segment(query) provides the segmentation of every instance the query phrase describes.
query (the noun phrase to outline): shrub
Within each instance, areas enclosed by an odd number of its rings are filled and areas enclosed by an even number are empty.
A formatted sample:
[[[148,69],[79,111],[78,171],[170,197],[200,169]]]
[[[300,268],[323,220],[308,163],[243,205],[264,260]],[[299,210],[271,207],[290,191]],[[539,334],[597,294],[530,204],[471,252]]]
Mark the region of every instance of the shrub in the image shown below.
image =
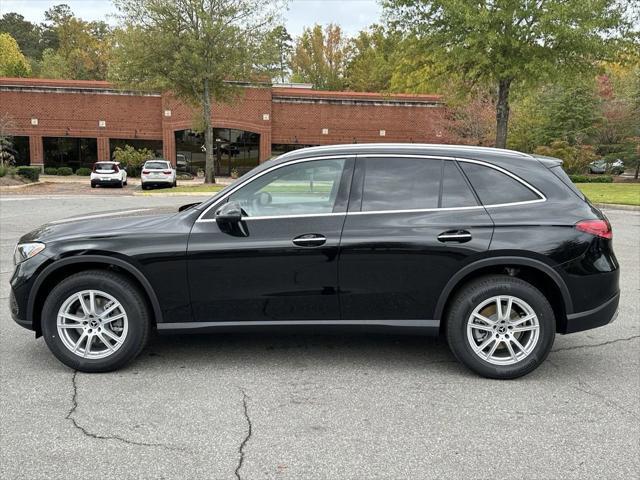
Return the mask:
[[[33,182],[39,181],[39,176],[41,171],[40,167],[19,166],[16,170],[16,174]]]
[[[58,173],[58,168],[54,167],[47,167],[44,169],[44,173],[47,175],[57,175]]]
[[[613,177],[609,175],[592,176],[582,175],[569,175],[572,182],[577,183],[613,183]]]
[[[92,169],[85,167],[81,167],[76,170],[75,174],[79,176],[90,176]]]
[[[113,153],[113,157],[114,161],[118,161],[127,171],[128,176],[135,177],[140,176],[140,172],[144,163],[148,160],[155,158],[155,154],[151,150],[145,149],[138,150],[128,144],[124,148],[116,147]]]
[[[73,172],[72,168],[68,167],[60,167],[58,170],[57,175],[62,176],[69,176],[73,174]]]
[[[2,165],[1,167],[0,165],[0,177],[4,177],[7,173],[8,168],[7,167]]]

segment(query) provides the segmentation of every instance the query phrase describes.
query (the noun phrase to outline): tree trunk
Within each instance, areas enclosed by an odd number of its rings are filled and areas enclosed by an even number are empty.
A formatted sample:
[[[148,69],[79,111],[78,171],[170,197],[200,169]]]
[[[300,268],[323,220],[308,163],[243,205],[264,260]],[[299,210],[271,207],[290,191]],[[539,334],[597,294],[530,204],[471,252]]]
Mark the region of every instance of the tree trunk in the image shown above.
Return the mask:
[[[496,139],[495,146],[498,148],[506,148],[509,114],[510,110],[509,103],[509,93],[512,80],[510,79],[503,79],[499,81],[498,92],[498,98],[496,106]]]
[[[215,183],[214,168],[214,151],[213,130],[211,122],[211,100],[209,86],[209,82],[206,78],[204,81],[203,108],[203,117],[205,128],[205,184]]]
[[[639,178],[640,170],[640,160],[637,160],[638,164],[637,162],[635,172],[634,179],[638,180],[637,179]]]

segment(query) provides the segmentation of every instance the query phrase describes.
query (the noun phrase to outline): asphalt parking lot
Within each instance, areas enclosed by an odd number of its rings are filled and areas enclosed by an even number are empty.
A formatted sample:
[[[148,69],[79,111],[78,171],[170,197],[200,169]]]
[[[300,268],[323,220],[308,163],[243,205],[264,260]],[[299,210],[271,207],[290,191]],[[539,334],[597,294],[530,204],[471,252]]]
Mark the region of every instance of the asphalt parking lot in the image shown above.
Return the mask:
[[[620,315],[616,322],[600,329],[557,338],[549,360],[529,376],[515,381],[485,380],[468,372],[452,358],[443,340],[414,337],[380,336],[311,336],[227,335],[157,337],[134,364],[113,374],[76,374],[55,360],[42,341],[12,322],[8,308],[13,246],[20,235],[45,222],[77,214],[143,206],[177,205],[197,201],[198,197],[62,196],[1,196],[0,201],[0,479],[93,478],[285,479],[526,478],[546,479],[639,478],[640,469],[640,211],[606,210],[614,228],[614,245],[622,267],[622,295]]]

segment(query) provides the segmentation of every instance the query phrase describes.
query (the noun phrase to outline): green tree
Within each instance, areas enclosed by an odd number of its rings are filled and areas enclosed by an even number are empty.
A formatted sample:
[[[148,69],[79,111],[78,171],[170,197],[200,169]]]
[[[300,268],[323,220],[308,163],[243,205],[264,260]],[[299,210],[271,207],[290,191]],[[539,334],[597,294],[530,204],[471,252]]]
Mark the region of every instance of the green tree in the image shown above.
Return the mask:
[[[360,32],[350,43],[351,53],[346,70],[346,82],[349,89],[356,91],[366,91],[375,92],[388,91],[391,87],[391,81],[395,68],[395,60],[400,37],[397,33],[391,32],[379,25],[373,25],[368,29]]]
[[[0,168],[4,169],[14,163],[15,159],[13,152],[12,132],[15,126],[13,120],[7,112],[0,115]]]
[[[507,139],[510,91],[514,85],[536,82],[569,71],[590,71],[597,60],[610,58],[638,27],[631,21],[627,3],[616,0],[495,0],[483,2],[472,2],[460,0],[383,0],[383,6],[392,26],[415,37],[427,57],[446,75],[460,76],[471,83],[490,85],[497,91],[496,110],[496,146],[505,148]]]
[[[587,173],[589,164],[597,159],[593,147],[588,145],[571,145],[566,141],[558,140],[553,142],[548,146],[543,146],[537,147],[533,152],[537,154],[563,159],[563,169],[569,174],[583,174]]]
[[[317,24],[310,28],[305,28],[301,36],[296,39],[294,51],[291,57],[292,80],[296,82],[304,82],[313,84],[314,88],[321,90],[341,90],[346,86],[345,75],[348,52],[348,45],[339,25],[330,24],[323,28]]]
[[[7,33],[0,33],[0,76],[11,77],[26,77],[30,75],[31,71],[30,65],[26,58],[22,53],[15,39]]]
[[[0,33],[8,33],[15,39],[24,55],[29,58],[36,59],[40,59],[42,52],[42,47],[40,38],[40,30],[38,26],[24,19],[23,15],[13,12],[9,12],[0,17]]]
[[[205,147],[206,151],[205,180],[208,184],[214,181],[214,148],[212,122],[212,99],[221,102],[228,102],[234,99],[238,91],[231,80],[241,80],[250,79],[256,68],[255,58],[261,58],[256,51],[262,43],[264,36],[272,27],[278,4],[267,0],[116,0],[115,4],[122,13],[124,27],[116,36],[117,47],[115,51],[111,78],[121,84],[139,89],[145,88],[169,91],[186,102],[200,108],[205,129]]]
[[[290,74],[289,61],[293,49],[292,42],[292,38],[284,26],[279,25],[266,34],[261,46],[259,52],[262,57],[260,61],[258,67],[263,69],[269,75],[272,80],[276,80],[282,83],[285,83]]]
[[[88,22],[75,17],[67,5],[58,5],[48,10],[45,14],[44,32],[47,39],[47,47],[43,52],[40,76],[54,78],[62,78],[103,80],[106,78],[111,48],[111,29],[104,21]]]

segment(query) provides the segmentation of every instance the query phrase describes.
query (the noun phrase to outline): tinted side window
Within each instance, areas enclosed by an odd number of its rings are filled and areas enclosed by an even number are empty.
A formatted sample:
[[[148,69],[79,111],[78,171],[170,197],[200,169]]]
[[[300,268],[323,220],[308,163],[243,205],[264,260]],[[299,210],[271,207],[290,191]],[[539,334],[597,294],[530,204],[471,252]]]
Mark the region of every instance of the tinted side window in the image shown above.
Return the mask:
[[[540,198],[535,193],[518,181],[511,177],[495,169],[481,165],[465,162],[459,162],[462,168],[476,192],[481,201],[485,205],[492,205],[536,200]]]
[[[249,217],[264,216],[278,216],[332,213],[346,160],[318,160],[284,166],[266,174],[248,184],[229,196],[229,201],[238,201]]]
[[[365,173],[362,203],[362,211],[378,211],[437,208],[439,196],[442,165],[442,160],[433,160],[413,158],[369,158],[364,160],[365,168]]]
[[[478,206],[476,199],[459,169],[453,161],[445,161],[443,179],[443,186],[441,207],[445,208]]]

